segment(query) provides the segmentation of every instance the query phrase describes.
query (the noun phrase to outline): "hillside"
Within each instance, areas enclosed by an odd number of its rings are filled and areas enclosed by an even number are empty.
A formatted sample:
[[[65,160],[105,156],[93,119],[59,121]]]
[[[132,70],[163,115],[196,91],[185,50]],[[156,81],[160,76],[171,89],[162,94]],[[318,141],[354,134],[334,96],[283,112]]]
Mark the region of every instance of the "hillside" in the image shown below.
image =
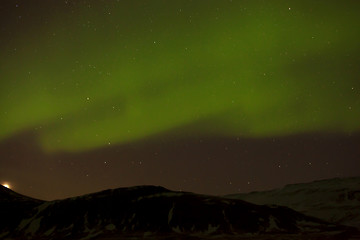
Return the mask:
[[[360,229],[360,177],[354,177],[350,178],[339,178],[316,181],[309,183],[294,184],[285,186],[284,188],[268,191],[229,195],[226,197],[233,199],[240,199],[257,204],[273,204],[286,206],[307,215],[323,219],[327,221],[339,224],[354,226]]]
[[[6,216],[1,213],[0,218],[5,227],[0,234],[0,238],[11,239],[119,239],[139,238],[154,239],[164,238],[169,239],[202,239],[206,238],[239,239],[247,238],[257,239],[305,239],[347,239],[348,235],[353,233],[354,229],[329,223],[322,220],[307,216],[286,207],[257,205],[240,200],[182,192],[171,191],[161,187],[151,186],[138,186],[138,187],[114,189],[62,200],[43,202],[22,196],[10,191],[2,190],[1,197],[6,201],[0,201],[3,210],[7,203],[11,203],[13,207],[8,211]],[[10,225],[6,220],[10,215],[14,218]],[[21,206],[25,211],[17,211],[17,206]]]

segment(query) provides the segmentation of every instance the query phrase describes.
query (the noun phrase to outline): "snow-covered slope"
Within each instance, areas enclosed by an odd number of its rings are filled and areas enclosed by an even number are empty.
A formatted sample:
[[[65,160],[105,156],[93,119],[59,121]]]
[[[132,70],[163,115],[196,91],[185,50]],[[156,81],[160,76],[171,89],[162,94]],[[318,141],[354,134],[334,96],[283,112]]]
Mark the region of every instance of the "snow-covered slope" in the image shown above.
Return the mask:
[[[24,214],[17,212],[18,223],[7,227],[6,231],[0,232],[0,238],[11,239],[90,239],[94,238],[101,239],[127,239],[131,237],[154,239],[165,236],[169,239],[187,239],[193,236],[201,239],[211,236],[227,236],[251,237],[251,239],[263,239],[274,234],[283,236],[291,234],[290,239],[303,239],[304,234],[309,239],[315,239],[308,236],[314,234],[323,236],[340,235],[345,236],[353,232],[353,229],[333,224],[311,217],[302,214],[286,207],[256,205],[241,200],[171,191],[161,187],[151,186],[141,186],[129,188],[121,188],[62,200],[38,203],[37,201],[32,210]],[[4,224],[7,219],[3,219]]]
[[[236,194],[227,196],[228,198],[235,199],[240,199],[257,204],[273,204],[290,207],[295,210],[303,213],[307,215],[323,219],[330,222],[337,223],[345,225],[354,226],[360,229],[360,177],[354,177],[350,178],[339,178],[316,181],[309,183],[287,185],[283,188],[270,191],[258,192],[253,192],[245,194]]]

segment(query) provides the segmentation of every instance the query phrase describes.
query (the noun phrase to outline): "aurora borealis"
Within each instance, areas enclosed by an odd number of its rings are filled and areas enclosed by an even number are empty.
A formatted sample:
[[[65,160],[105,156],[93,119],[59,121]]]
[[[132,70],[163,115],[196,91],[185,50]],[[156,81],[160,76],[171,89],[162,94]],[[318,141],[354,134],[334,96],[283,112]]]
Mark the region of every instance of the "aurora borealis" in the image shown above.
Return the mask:
[[[202,0],[76,1],[15,1],[5,0],[0,3],[0,55],[0,145],[19,147],[24,139],[50,164],[61,155],[67,167],[59,171],[57,180],[49,180],[53,184],[68,176],[71,167],[91,152],[113,151],[110,158],[119,163],[110,170],[104,170],[101,176],[113,174],[127,162],[138,162],[153,159],[147,156],[114,159],[117,153],[130,145],[136,148],[146,142],[159,149],[163,141],[185,142],[203,138],[226,139],[247,139],[251,142],[277,138],[295,138],[299,136],[320,136],[326,144],[345,141],[354,153],[350,159],[360,159],[357,150],[360,125],[360,1],[248,1]],[[0,181],[23,174],[8,162],[14,152],[3,149],[0,170]],[[135,174],[120,184],[154,184],[149,169]],[[191,168],[201,156],[189,154],[190,162],[181,168]],[[173,161],[164,159],[156,169],[163,171]],[[28,155],[18,156],[16,161],[27,162],[34,150]],[[155,182],[164,185],[172,181],[165,177]],[[328,135],[339,136],[339,140],[327,140]],[[104,188],[116,185],[114,179],[111,184],[103,183]],[[323,171],[320,175],[311,175],[313,179],[325,176]],[[298,158],[308,164],[315,160]],[[100,156],[92,161],[107,161]],[[331,177],[336,175],[335,170],[326,174]],[[100,177],[92,173],[93,181]],[[341,158],[342,152],[333,152]],[[213,166],[221,165],[225,158]],[[85,172],[79,166],[76,171]],[[137,174],[144,176],[138,181]],[[342,174],[349,175],[345,168]],[[65,180],[63,187],[70,185]],[[260,165],[255,158],[255,166]]]

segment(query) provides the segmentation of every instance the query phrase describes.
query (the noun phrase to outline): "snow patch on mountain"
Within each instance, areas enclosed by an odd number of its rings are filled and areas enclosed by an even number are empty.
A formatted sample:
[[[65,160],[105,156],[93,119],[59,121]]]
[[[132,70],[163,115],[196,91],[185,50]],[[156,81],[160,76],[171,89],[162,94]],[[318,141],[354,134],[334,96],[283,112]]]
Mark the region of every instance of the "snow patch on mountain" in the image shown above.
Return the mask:
[[[33,235],[39,230],[42,218],[42,217],[38,218],[37,218],[30,222],[30,224],[27,228],[26,233],[28,233],[32,235]]]
[[[105,229],[109,231],[112,231],[116,229],[116,226],[113,224],[109,224],[105,226]]]
[[[270,216],[269,219],[269,225],[265,231],[266,232],[276,232],[280,230],[280,229],[277,224],[276,221],[276,219],[272,216]]]
[[[175,206],[175,205],[174,203],[168,214],[168,223],[169,225],[172,219]]]
[[[45,236],[49,236],[53,234],[56,229],[56,227],[54,227],[50,229],[44,233]]]

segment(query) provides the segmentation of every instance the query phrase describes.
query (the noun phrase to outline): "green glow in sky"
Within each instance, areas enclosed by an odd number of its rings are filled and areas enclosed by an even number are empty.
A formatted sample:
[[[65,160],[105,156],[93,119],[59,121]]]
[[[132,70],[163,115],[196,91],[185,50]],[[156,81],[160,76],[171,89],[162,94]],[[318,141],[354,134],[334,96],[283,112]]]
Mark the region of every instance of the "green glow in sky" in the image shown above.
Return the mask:
[[[198,134],[217,134],[233,136],[264,137],[310,132],[352,132],[360,130],[360,1],[194,1],[184,0],[180,1],[87,1],[79,3],[66,3],[47,9],[46,13],[39,10],[45,8],[20,5],[10,10],[13,23],[6,26],[8,32],[1,47],[0,74],[0,140],[29,129],[35,131],[44,150],[78,151],[137,140],[190,125],[189,131]]]

